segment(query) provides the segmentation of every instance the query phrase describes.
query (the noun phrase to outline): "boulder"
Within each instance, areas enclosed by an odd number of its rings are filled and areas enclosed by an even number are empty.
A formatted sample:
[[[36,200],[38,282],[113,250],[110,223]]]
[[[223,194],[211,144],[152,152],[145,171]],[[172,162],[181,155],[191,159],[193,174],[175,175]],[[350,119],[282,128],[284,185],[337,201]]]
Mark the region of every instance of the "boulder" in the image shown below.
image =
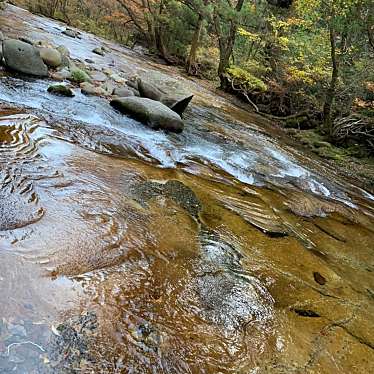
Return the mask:
[[[101,96],[106,94],[105,90],[100,87],[95,86],[92,84],[88,82],[84,82],[80,84],[81,91],[84,95]]]
[[[60,96],[72,97],[76,96],[75,95],[72,89],[65,85],[61,84],[55,84],[50,86],[49,86],[47,91],[52,94]]]
[[[130,89],[125,87],[116,87],[113,92],[113,95],[115,95],[119,97],[130,97],[135,96],[134,92]]]
[[[138,81],[138,90],[141,97],[146,98],[153,99],[151,100],[161,101],[162,97],[163,97],[164,93],[156,87],[149,83],[145,82],[140,79]]]
[[[62,57],[60,52],[57,49],[44,47],[39,49],[40,55],[42,59],[46,65],[52,68],[56,68],[62,64]]]
[[[36,48],[31,45],[26,43],[19,40],[9,39],[3,42],[3,53],[6,66],[10,69],[18,72],[31,75],[40,77],[44,77],[48,76],[48,69],[40,56],[39,52]]]
[[[185,97],[181,98],[177,98],[168,95],[163,91],[151,84],[140,79],[137,79],[137,85],[140,97],[150,98],[150,99],[162,102],[162,103],[170,108],[174,111],[181,116],[191,101],[194,95],[189,95]],[[128,81],[127,84],[131,84],[133,87],[133,81]]]
[[[143,123],[153,129],[162,129],[168,131],[179,133],[183,131],[184,125],[181,117],[166,106],[160,102],[146,98],[132,97],[125,98],[117,98],[111,101],[110,105],[124,114],[126,114]]]

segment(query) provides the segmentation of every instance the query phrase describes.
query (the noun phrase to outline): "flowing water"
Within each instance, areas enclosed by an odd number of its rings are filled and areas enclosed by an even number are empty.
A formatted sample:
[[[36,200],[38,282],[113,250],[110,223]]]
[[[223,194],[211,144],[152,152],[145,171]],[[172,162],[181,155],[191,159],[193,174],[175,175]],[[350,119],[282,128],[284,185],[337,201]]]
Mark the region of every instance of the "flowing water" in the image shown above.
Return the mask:
[[[115,112],[104,98],[87,97],[78,93],[73,99],[49,95],[46,90],[51,81],[30,79],[3,72],[0,78],[0,279],[0,373],[371,373],[374,368],[374,196],[339,177],[322,162],[291,147],[262,120],[234,106],[197,83],[180,77],[173,69],[147,61],[143,55],[84,33],[81,39],[72,39],[61,34],[63,25],[9,6],[0,18],[1,28],[9,35],[22,35],[67,46],[75,59],[93,58],[95,69],[110,67],[116,73],[143,76],[173,92],[192,91],[196,96],[185,117],[186,129],[181,135],[156,132]],[[104,58],[91,53],[92,48],[104,43],[111,51]]]

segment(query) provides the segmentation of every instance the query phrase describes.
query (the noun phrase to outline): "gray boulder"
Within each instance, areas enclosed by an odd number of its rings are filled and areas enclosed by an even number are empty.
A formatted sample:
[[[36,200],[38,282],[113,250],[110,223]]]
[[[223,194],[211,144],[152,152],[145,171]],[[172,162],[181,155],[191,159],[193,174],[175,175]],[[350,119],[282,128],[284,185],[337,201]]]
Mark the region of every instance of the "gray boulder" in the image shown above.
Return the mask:
[[[183,131],[184,125],[181,117],[166,106],[160,102],[146,98],[132,97],[125,98],[117,98],[111,101],[110,105],[124,114],[126,114],[143,123],[153,129],[162,129],[168,131],[179,133]]]
[[[163,92],[153,85],[143,81],[140,79],[138,79],[138,90],[141,97],[146,98],[153,99],[151,100],[161,101],[162,97],[164,96],[164,92]]]
[[[177,98],[167,94],[163,91],[151,84],[140,79],[137,79],[137,85],[140,96],[146,98],[162,102],[163,104],[167,106],[179,115],[182,116],[183,112],[184,112],[191,101],[194,95],[189,95],[185,97],[181,98]]]
[[[113,92],[113,95],[115,95],[119,97],[130,97],[135,96],[134,92],[130,89],[125,87],[116,87]]]
[[[8,39],[3,42],[3,53],[6,66],[10,69],[18,72],[31,75],[40,77],[44,77],[48,76],[48,69],[41,58],[39,52],[36,48],[31,45],[26,43],[19,40],[12,39]]]
[[[45,64],[49,66],[50,67],[55,68],[59,67],[62,63],[62,57],[60,52],[57,49],[44,47],[39,49],[40,55]]]

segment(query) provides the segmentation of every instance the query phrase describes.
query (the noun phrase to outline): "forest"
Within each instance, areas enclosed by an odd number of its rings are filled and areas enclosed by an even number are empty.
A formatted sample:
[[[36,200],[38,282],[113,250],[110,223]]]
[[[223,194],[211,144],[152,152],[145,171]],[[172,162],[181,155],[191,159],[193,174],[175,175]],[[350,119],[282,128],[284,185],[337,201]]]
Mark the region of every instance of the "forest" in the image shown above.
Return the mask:
[[[347,147],[357,156],[371,154],[374,148],[373,110],[374,106],[374,4],[371,0],[254,0],[106,0],[98,2],[94,0],[28,0],[15,2],[37,13],[61,20],[69,24],[117,41],[133,48],[140,45],[164,59],[167,63],[184,66],[187,74],[215,82],[220,88],[241,98],[254,110],[279,121],[283,126],[301,129],[315,129],[329,138],[333,143]]]

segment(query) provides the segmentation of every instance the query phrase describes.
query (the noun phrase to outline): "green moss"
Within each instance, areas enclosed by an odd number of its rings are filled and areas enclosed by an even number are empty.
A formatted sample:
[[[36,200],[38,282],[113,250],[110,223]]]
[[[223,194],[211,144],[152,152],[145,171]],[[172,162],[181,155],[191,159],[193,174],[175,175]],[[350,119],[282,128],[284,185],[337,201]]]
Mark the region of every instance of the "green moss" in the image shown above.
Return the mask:
[[[73,97],[75,96],[73,91],[68,87],[62,84],[57,84],[49,86],[47,91],[52,94],[60,96]]]
[[[315,130],[305,130],[297,132],[294,136],[303,144],[307,146],[315,153],[324,158],[331,159],[338,161],[343,161],[347,158],[348,154],[347,149],[337,147],[331,144],[325,136],[319,133]]]
[[[80,69],[74,69],[71,73],[71,75],[70,80],[76,83],[89,82],[90,82],[90,78],[88,74],[84,71]]]

